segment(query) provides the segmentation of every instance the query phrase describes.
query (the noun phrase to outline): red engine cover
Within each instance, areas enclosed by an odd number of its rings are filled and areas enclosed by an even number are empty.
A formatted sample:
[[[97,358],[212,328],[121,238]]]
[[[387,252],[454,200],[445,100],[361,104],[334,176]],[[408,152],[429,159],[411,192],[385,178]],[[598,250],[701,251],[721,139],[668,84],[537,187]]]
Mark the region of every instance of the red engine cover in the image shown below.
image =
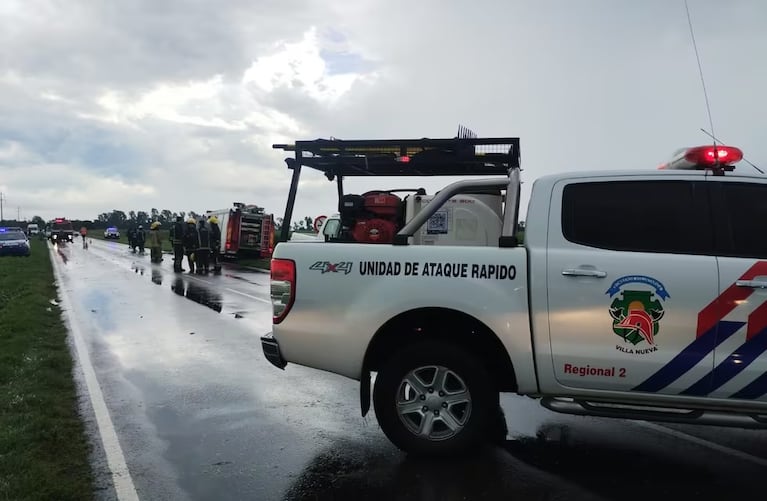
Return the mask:
[[[397,230],[395,223],[381,219],[369,219],[357,221],[354,226],[351,233],[355,241],[362,243],[391,243]]]
[[[392,217],[397,215],[401,203],[401,199],[395,195],[384,193],[364,194],[364,206],[366,210],[381,217]]]

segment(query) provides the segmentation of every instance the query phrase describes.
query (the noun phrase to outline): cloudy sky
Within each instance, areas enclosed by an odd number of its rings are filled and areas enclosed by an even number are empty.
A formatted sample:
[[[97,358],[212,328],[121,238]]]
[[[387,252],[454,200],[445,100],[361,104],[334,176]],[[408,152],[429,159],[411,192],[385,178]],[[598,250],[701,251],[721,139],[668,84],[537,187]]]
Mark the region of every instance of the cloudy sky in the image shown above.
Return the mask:
[[[473,1],[331,0],[109,0],[1,0],[0,5],[0,190],[5,195],[6,218],[20,207],[22,216],[90,218],[112,209],[194,211],[229,207],[233,201],[259,204],[278,215],[283,212],[290,179],[283,152],[271,149],[273,143],[332,136],[345,139],[455,136],[459,122],[483,136],[520,136],[525,184],[523,205],[535,177],[562,170],[654,168],[679,147],[708,142],[700,127],[709,128],[683,0],[477,0]],[[746,158],[767,170],[767,143],[764,139],[767,79],[767,4],[762,0],[688,0],[718,137],[744,149]],[[306,173],[298,197],[295,216],[327,214],[336,206],[334,185],[315,173]],[[348,191],[422,185],[432,192],[449,180],[402,180],[381,178],[347,183]]]

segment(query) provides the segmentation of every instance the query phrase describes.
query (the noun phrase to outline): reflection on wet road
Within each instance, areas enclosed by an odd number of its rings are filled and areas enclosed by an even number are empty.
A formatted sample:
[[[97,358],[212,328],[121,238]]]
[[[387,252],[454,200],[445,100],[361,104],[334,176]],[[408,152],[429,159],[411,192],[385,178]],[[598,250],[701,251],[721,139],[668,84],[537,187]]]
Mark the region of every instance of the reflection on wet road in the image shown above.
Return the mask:
[[[507,442],[459,459],[422,461],[405,456],[387,441],[372,414],[360,418],[357,383],[342,377],[290,365],[282,372],[264,360],[258,337],[272,328],[267,275],[229,268],[219,275],[174,274],[169,255],[162,264],[150,264],[148,256],[133,255],[122,244],[94,241],[87,251],[76,245],[61,247],[58,257],[64,276],[62,285],[71,298],[133,479],[141,499],[366,500],[638,500],[679,498],[700,500],[761,499],[761,473],[767,470],[767,449],[762,432],[680,426],[652,427],[642,423],[554,414],[527,397],[501,396],[509,427]],[[99,499],[110,499],[113,493],[103,490]]]

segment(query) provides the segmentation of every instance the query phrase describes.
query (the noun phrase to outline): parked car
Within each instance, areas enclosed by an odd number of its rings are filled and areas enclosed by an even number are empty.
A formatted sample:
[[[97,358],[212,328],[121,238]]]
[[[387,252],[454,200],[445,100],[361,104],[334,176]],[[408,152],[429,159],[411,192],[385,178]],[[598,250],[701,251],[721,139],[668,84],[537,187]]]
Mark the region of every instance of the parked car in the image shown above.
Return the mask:
[[[0,256],[12,255],[29,257],[31,254],[30,246],[28,238],[24,232],[20,230],[14,230],[4,227],[0,227]]]

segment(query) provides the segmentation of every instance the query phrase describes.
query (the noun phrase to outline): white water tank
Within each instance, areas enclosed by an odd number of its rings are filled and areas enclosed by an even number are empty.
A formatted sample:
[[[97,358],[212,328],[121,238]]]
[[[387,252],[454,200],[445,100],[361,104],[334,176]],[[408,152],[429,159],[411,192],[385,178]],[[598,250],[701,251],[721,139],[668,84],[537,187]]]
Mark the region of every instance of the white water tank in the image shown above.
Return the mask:
[[[497,246],[502,231],[503,203],[502,194],[474,194],[470,195],[456,195],[443,204],[419,230],[414,233],[412,240],[413,245],[487,246]],[[410,221],[415,215],[433,200],[434,195],[411,195],[406,198],[406,221]]]

